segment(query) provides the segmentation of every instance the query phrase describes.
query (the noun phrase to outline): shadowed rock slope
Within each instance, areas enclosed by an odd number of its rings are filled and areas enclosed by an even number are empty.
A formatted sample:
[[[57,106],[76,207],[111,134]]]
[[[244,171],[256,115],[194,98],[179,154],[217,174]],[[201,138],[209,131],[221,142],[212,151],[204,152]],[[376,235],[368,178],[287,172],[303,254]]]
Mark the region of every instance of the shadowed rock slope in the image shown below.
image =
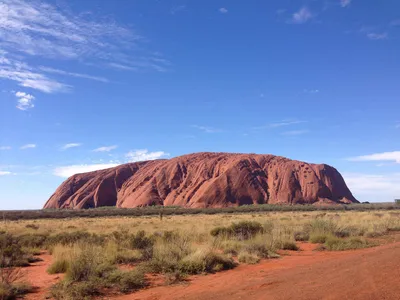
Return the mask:
[[[73,175],[62,184],[45,204],[44,208],[89,208],[105,206],[114,206],[126,208],[154,205],[182,206],[195,208],[208,207],[221,207],[254,204],[312,204],[317,203],[321,204],[350,203],[358,202],[348,188],[339,172],[333,167],[323,164],[311,164],[271,155],[219,153],[196,153],[165,160],[158,160],[124,164],[113,168],[86,173]]]

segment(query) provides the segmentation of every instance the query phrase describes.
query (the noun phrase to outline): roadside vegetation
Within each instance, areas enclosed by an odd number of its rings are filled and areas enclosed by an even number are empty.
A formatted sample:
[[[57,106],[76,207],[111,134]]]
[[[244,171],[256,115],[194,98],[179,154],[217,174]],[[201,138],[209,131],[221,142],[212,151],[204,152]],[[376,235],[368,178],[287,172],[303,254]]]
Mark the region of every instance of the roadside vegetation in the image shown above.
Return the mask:
[[[96,296],[107,296],[133,292],[151,285],[151,275],[161,278],[165,284],[175,284],[186,280],[190,275],[214,273],[234,268],[239,264],[256,264],[265,259],[275,259],[294,251],[301,251],[301,242],[315,243],[318,251],[337,251],[357,249],[375,246],[379,243],[379,239],[400,229],[400,212],[396,210],[352,211],[345,211],[318,211],[264,212],[209,215],[205,214],[194,215],[167,215],[162,218],[157,216],[51,219],[8,221],[1,222],[0,231],[0,299],[11,299],[30,291],[29,286],[23,284],[22,268],[40,259],[40,251],[46,251],[52,255],[52,262],[47,271],[51,274],[63,274],[62,280],[52,287],[51,296],[56,299],[89,299]]]

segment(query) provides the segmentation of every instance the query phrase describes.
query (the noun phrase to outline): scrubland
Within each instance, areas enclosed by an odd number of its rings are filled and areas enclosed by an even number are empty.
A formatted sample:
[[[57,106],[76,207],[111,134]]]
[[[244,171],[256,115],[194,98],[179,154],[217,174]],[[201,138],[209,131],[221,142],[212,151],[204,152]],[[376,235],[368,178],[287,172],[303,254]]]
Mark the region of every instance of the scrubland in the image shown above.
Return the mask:
[[[22,269],[40,258],[39,254],[45,251],[52,255],[52,262],[46,271],[51,274],[60,274],[62,279],[48,291],[54,299],[84,299],[101,295],[109,296],[133,292],[150,286],[152,278],[157,277],[165,284],[174,284],[184,281],[191,275],[212,273],[234,268],[240,264],[257,264],[261,260],[279,258],[282,252],[299,251],[298,243],[307,242],[318,244],[318,251],[340,251],[377,246],[384,237],[396,231],[400,231],[400,210],[370,210],[368,211],[310,211],[238,213],[224,214],[168,215],[132,217],[72,218],[10,221],[4,220],[0,226],[0,299],[10,299],[31,291],[29,285],[22,283],[20,273]]]

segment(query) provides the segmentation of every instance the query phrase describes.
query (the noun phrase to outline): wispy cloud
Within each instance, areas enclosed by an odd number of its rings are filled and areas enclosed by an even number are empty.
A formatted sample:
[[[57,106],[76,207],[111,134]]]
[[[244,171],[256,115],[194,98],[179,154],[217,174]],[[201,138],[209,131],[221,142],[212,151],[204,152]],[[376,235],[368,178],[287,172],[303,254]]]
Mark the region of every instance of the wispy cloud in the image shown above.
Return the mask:
[[[392,26],[400,26],[400,19],[395,19],[397,20],[393,20],[390,24]]]
[[[364,155],[350,158],[347,160],[354,161],[392,161],[398,163],[400,163],[400,151],[392,151],[394,152],[389,152],[377,153],[368,155]]]
[[[316,89],[304,89],[303,92],[305,93],[312,94],[316,94],[320,92],[320,90]]]
[[[310,10],[306,7],[302,7],[302,8],[293,14],[291,19],[290,22],[296,24],[303,24],[310,20],[313,16],[313,15]]]
[[[222,130],[217,128],[206,126],[192,125],[192,127],[200,130],[206,133],[218,133],[222,132]]]
[[[15,95],[17,97],[18,101],[18,103],[16,107],[21,110],[25,110],[23,111],[30,109],[34,107],[33,101],[35,98],[33,95],[18,91]]]
[[[113,146],[105,146],[94,149],[93,152],[109,152],[117,148],[119,146],[115,145],[111,145]]]
[[[83,144],[79,143],[70,143],[63,145],[61,148],[61,150],[66,150],[72,148],[79,147]]]
[[[73,175],[81,173],[90,172],[115,167],[119,164],[115,164],[112,163],[108,164],[91,164],[73,165],[55,168],[53,172],[54,175],[60,177],[67,178]]]
[[[128,71],[149,70],[164,72],[168,69],[169,62],[158,53],[155,54],[138,45],[144,45],[142,37],[130,27],[122,26],[110,18],[103,18],[92,12],[77,12],[65,6],[59,6],[40,0],[25,1],[21,0],[0,0],[0,50],[0,78],[16,81],[20,86],[27,87],[47,93],[61,92],[70,89],[70,85],[51,78],[51,75],[61,75],[106,82],[106,78],[51,68],[44,66],[28,65],[29,57],[42,57],[55,60],[73,60],[90,65],[106,67],[113,63],[117,66],[125,66],[124,70]]]
[[[2,176],[11,175],[12,173],[8,171],[0,171],[0,176]]]
[[[350,5],[352,1],[353,0],[340,0],[340,3],[341,7],[346,7]]]
[[[290,131],[287,131],[282,133],[282,135],[291,135],[289,136],[301,135],[305,134],[309,132],[309,130],[294,130]]]
[[[12,148],[13,147],[7,146],[0,146],[0,150],[11,150]]]
[[[20,60],[12,58],[6,51],[0,51],[0,78],[6,79],[17,82],[21,86],[38,90],[47,93],[51,93],[68,90],[69,86],[50,78],[43,74],[39,71]],[[1,19],[1,12],[0,17]],[[1,33],[0,36],[1,39]]]
[[[387,37],[389,37],[387,33],[368,33],[367,36],[369,39],[374,40],[385,40],[389,38]]]
[[[0,33],[2,45],[30,55],[41,56],[48,58],[62,58],[67,59],[83,57],[88,57],[109,58],[110,52],[114,52],[118,46],[124,47],[133,43],[141,37],[132,31],[119,25],[115,22],[107,19],[95,20],[94,14],[81,14],[37,0],[30,1],[14,0],[3,0],[0,4]]]
[[[400,174],[396,173],[380,175],[374,174],[352,173],[342,173],[346,183],[352,192],[356,194],[357,197],[361,197],[365,200],[372,201],[391,201],[400,194]]]
[[[105,78],[101,77],[94,76],[85,74],[69,72],[57,69],[46,67],[41,66],[39,69],[44,72],[49,73],[57,74],[61,75],[74,77],[86,79],[93,80],[105,83],[109,82],[109,80]]]
[[[224,7],[220,7],[222,8],[219,8],[219,12],[223,14],[224,14],[228,13],[228,9]]]
[[[290,126],[298,124],[306,123],[307,121],[298,120],[294,120],[286,119],[288,120],[283,120],[278,122],[274,122],[269,124],[257,127],[252,128],[255,129],[262,129],[277,128],[281,127]]]
[[[129,162],[135,162],[140,161],[153,160],[168,156],[169,156],[169,154],[163,151],[150,152],[146,149],[142,149],[138,150],[134,150],[127,153],[126,156]]]
[[[53,170],[53,175],[61,177],[66,178],[71,176],[75,174],[95,171],[115,167],[121,164],[121,162],[110,161],[106,163],[82,164],[78,164],[66,166],[62,166],[58,167]],[[163,157],[167,157],[170,155],[163,151],[159,151],[151,152],[146,149],[139,150],[133,150],[125,154],[125,158],[123,163],[152,160],[158,159]]]
[[[36,148],[38,146],[35,144],[27,144],[20,147],[21,150],[30,149]]]
[[[187,6],[186,8],[186,5],[177,5],[179,6],[175,6],[171,8],[170,13],[173,14],[173,15],[183,11],[186,10]]]

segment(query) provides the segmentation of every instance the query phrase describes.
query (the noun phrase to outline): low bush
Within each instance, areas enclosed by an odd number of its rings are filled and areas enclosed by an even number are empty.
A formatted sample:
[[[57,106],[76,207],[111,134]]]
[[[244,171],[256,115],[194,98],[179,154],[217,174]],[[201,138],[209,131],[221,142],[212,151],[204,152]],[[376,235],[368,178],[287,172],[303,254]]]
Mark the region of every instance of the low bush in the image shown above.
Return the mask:
[[[212,273],[217,272],[223,270],[231,269],[235,267],[234,261],[230,258],[222,254],[217,253],[211,250],[205,249],[200,249],[195,252],[185,257],[180,261],[178,265],[178,269],[183,272],[189,274]]]
[[[27,294],[31,292],[32,292],[32,286],[28,284],[24,283],[17,283],[9,284],[1,282],[0,283],[0,299],[5,300],[12,299],[16,299],[22,297]]]
[[[356,237],[352,237],[347,239],[342,239],[337,237],[331,236],[329,237],[328,237],[324,244],[324,248],[327,250],[334,251],[339,251],[355,249],[367,248],[368,247],[374,246],[374,244],[364,239]]]
[[[259,256],[256,255],[247,251],[241,251],[238,256],[238,261],[241,263],[251,264],[255,264],[259,262],[260,260]]]
[[[264,228],[261,223],[253,221],[240,221],[242,222],[232,224],[228,227],[217,227],[213,229],[210,233],[212,236],[217,237],[235,238],[239,240],[246,240],[251,238],[260,233],[264,233]]]
[[[99,283],[94,280],[85,282],[74,282],[63,280],[58,283],[52,286],[50,291],[53,298],[59,300],[86,300],[91,298],[89,297],[100,295],[100,287]]]
[[[118,281],[116,282],[121,292],[126,293],[138,290],[143,288],[147,286],[147,282],[145,277],[145,273],[141,270],[140,269],[136,269],[128,272],[121,272]]]
[[[312,243],[325,243],[325,242],[329,236],[332,236],[329,234],[321,234],[315,233],[317,234],[311,234],[309,240]]]
[[[283,243],[282,241],[281,249],[284,250],[298,251],[299,249],[299,248],[296,244],[295,242],[289,241],[284,241]]]
[[[310,237],[309,234],[310,233],[298,231],[294,233],[294,237],[295,241],[308,241]]]

